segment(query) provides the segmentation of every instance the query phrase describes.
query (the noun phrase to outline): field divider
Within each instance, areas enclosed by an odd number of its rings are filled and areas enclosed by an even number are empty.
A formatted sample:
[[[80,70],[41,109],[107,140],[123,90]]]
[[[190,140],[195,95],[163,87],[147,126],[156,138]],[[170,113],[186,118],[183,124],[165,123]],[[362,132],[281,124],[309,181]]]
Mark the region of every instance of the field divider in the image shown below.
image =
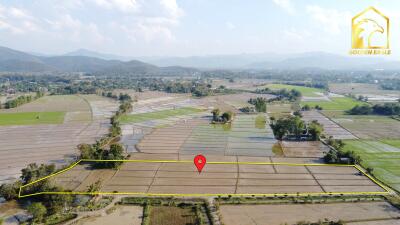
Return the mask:
[[[354,165],[355,168],[370,179],[372,181],[387,192],[390,193],[391,191],[390,189],[381,183],[371,176],[365,172],[363,168],[358,165]]]

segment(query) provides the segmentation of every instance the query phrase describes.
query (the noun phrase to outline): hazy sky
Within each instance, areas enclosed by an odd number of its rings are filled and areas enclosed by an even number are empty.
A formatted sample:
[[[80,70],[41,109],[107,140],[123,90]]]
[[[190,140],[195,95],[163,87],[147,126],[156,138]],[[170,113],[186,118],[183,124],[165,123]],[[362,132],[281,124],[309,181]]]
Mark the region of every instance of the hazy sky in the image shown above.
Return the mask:
[[[400,0],[231,0],[0,0],[0,45],[26,51],[54,54],[58,54],[82,48],[103,52],[129,56],[175,56],[274,52],[288,53],[314,51],[323,51],[345,55],[351,49],[351,18],[369,6],[374,6],[390,18],[391,26],[391,41],[392,57],[400,58]]]

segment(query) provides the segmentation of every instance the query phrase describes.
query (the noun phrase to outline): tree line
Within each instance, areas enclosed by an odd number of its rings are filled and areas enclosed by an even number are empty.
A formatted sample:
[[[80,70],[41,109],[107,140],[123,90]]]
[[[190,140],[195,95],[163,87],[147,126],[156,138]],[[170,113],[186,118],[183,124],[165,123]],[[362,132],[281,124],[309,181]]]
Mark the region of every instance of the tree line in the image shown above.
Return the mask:
[[[36,94],[35,96],[29,95],[23,95],[16,98],[12,100],[7,101],[4,105],[4,108],[8,109],[13,108],[15,108],[21,105],[28,103],[41,97],[45,95],[44,94],[43,92],[36,92]]]
[[[267,102],[279,101],[283,101],[285,100],[293,102],[300,100],[302,96],[301,92],[295,89],[290,89],[292,90],[285,89],[273,90],[267,87],[263,89],[256,89],[254,92],[254,93],[259,94],[269,94],[277,96],[273,98],[267,100]]]
[[[355,106],[351,109],[347,111],[348,114],[353,115],[369,115],[373,114],[378,115],[400,115],[400,104],[398,103],[385,103],[383,104],[376,104],[372,106],[368,104],[362,105],[357,105]]]
[[[132,111],[132,100],[130,96],[126,94],[120,94],[120,103],[119,108],[115,114],[110,119],[111,127],[110,125],[108,136],[104,137],[98,141],[94,144],[81,144],[77,146],[80,152],[80,156],[82,159],[103,160],[122,160],[125,158],[124,153],[124,148],[121,144],[117,143],[112,143],[117,138],[121,135],[121,129],[120,125],[119,120],[121,116]],[[123,163],[120,161],[110,161],[108,162],[94,162],[93,166],[96,168],[117,168]]]

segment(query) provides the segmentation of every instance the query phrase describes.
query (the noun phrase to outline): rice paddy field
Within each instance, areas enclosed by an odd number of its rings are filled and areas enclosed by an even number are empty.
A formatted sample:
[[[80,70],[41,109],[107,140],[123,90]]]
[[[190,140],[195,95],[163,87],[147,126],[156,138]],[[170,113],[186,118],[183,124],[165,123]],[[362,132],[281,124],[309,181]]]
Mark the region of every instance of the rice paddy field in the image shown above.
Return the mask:
[[[322,89],[307,87],[303,86],[299,86],[282,84],[269,84],[264,87],[267,87],[273,90],[283,89],[287,89],[289,90],[293,89],[297,90],[302,93],[303,96],[308,97],[319,97],[322,95],[323,95],[324,90]]]
[[[155,120],[164,119],[170,117],[186,115],[196,113],[202,112],[204,110],[194,108],[186,107],[182,108],[181,108],[166,110],[157,111],[145,113],[132,114],[126,115],[121,116],[120,122],[124,124],[125,123],[135,123],[147,121],[151,120]]]
[[[328,111],[334,110],[338,110],[342,111],[351,109],[352,108],[357,105],[367,104],[366,103],[360,102],[348,97],[330,97],[328,101],[324,100],[325,101],[303,101],[301,102],[301,106],[308,105],[311,107],[319,106],[323,108],[323,110]]]
[[[273,147],[278,144],[274,137],[270,128],[266,123],[267,121],[266,115],[261,114],[257,115],[237,115],[232,123],[223,125],[215,124],[210,124],[210,117],[203,117],[185,122],[176,124],[170,127],[161,128],[146,136],[142,140],[138,145],[140,152],[157,153],[195,154],[199,153],[217,155],[236,155],[259,156],[274,156]]]
[[[119,192],[165,194],[284,194],[289,193],[294,194],[298,192],[313,193],[346,192],[383,192],[385,191],[353,167],[327,166],[293,165],[271,164],[267,165],[257,164],[239,164],[235,162],[254,162],[258,163],[285,162],[283,160],[266,157],[224,156],[209,155],[207,159],[208,163],[200,174],[191,161],[194,155],[183,155],[172,157],[174,155],[146,154],[134,154],[130,159],[169,160],[178,160],[178,162],[125,162],[119,170],[87,170],[88,163],[76,166],[66,172],[50,178],[67,189],[78,191],[87,191],[87,187],[100,179],[102,184],[101,192]],[[212,164],[209,162],[233,162],[231,163]],[[297,159],[297,163],[307,161]]]
[[[365,168],[373,168],[373,175],[381,181],[398,191],[400,191],[400,155],[399,140],[385,140],[381,141],[363,140],[346,140],[344,145],[343,151],[353,151],[361,157],[362,161],[361,165]]]
[[[369,115],[365,116],[361,115],[347,115],[342,112],[332,112],[323,111],[323,114],[335,122],[349,131],[358,138],[363,139],[400,139],[400,121],[391,118],[387,116],[383,116]]]
[[[361,95],[368,97],[368,101],[371,102],[377,103],[386,102],[396,102],[400,97],[400,91],[394,90],[384,90],[379,87],[379,84],[356,83],[331,83],[333,84],[329,84],[330,91],[341,94],[348,94],[350,93],[356,95],[356,96]]]
[[[59,124],[63,123],[65,114],[65,112],[22,112],[18,113],[0,113],[0,126],[17,125],[24,125],[45,124]]]
[[[302,119],[307,122],[312,122],[310,121],[316,120],[321,124],[323,125],[324,130],[324,134],[328,137],[332,136],[333,138],[338,139],[356,139],[358,138],[341,126],[335,121],[330,119],[323,114],[317,111],[305,111],[303,112],[302,113],[303,117]]]
[[[114,110],[117,108],[117,103],[113,101],[99,96],[91,95],[73,95],[61,96],[45,96],[34,101],[13,109],[4,109],[0,110],[0,121],[4,121],[0,128],[0,183],[12,181],[20,175],[21,169],[26,167],[30,163],[53,163],[59,166],[66,164],[75,159],[78,152],[76,146],[82,143],[92,143],[103,135],[108,132],[109,122],[109,118]]]

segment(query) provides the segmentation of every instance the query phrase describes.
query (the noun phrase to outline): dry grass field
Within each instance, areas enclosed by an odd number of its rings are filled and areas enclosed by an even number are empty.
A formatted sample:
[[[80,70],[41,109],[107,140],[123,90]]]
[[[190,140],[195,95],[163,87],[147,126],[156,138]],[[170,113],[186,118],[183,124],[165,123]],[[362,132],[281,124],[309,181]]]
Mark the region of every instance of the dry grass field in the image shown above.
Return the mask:
[[[163,225],[167,223],[170,225],[195,225],[196,223],[196,217],[195,212],[190,208],[192,207],[185,207],[185,208],[169,206],[153,206],[152,208],[151,206],[150,217],[150,225]]]
[[[292,141],[283,141],[279,143],[281,144],[284,156],[289,157],[314,157],[319,158],[323,157],[325,153],[329,151],[329,147],[325,146],[325,145],[318,141],[304,141],[300,142]]]
[[[375,225],[394,224],[399,224],[398,220],[400,217],[400,211],[388,203],[386,202],[360,202],[358,203],[341,203],[319,204],[293,204],[277,205],[273,204],[269,205],[224,205],[220,206],[220,210],[222,217],[222,222],[225,224],[246,225],[255,224],[260,224],[277,225],[288,224],[292,225],[301,221],[316,222],[327,219],[335,221],[339,220],[354,222],[356,223],[345,223],[348,224],[371,224]]]

